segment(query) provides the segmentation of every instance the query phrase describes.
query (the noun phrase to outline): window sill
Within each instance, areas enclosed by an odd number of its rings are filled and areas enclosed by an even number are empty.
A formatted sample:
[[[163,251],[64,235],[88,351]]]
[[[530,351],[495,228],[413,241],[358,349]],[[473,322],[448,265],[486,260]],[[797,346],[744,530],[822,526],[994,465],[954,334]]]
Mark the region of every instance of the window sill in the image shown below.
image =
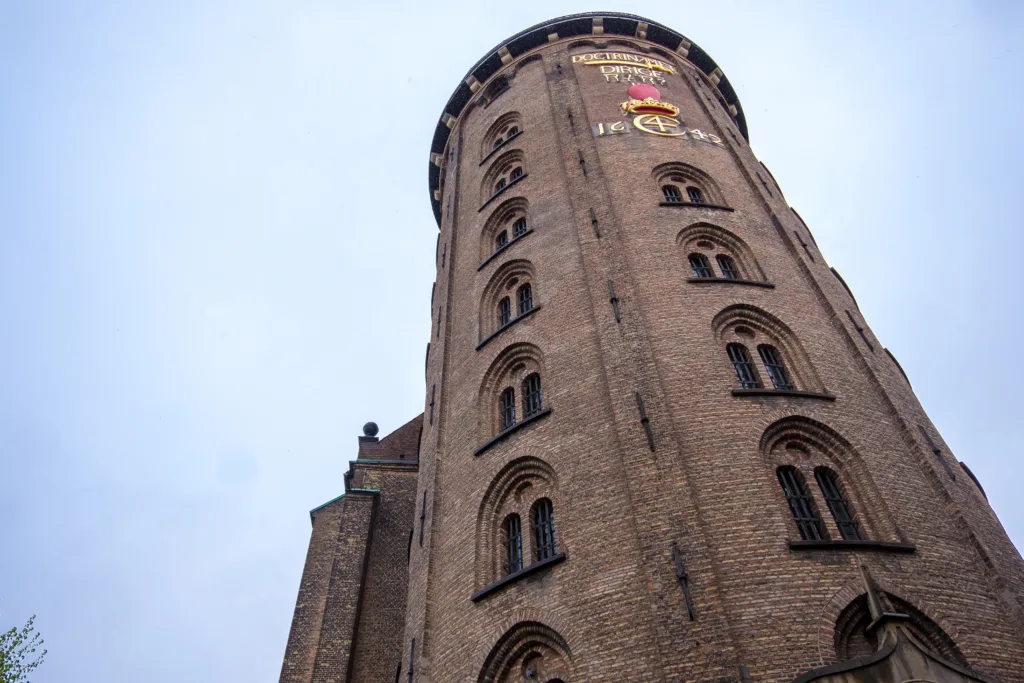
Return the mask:
[[[732,208],[720,205],[706,204],[698,204],[690,202],[681,202],[660,202],[658,206],[667,207],[675,207],[696,208],[716,210],[731,212],[736,211]]]
[[[507,323],[493,332],[476,346],[476,350],[479,351],[487,344],[506,330],[526,318],[533,314],[541,308],[540,303],[528,311],[512,319]]]
[[[513,239],[487,257],[477,268],[478,272],[482,270],[485,266],[498,256],[504,252],[517,242],[533,232],[532,228],[521,235],[513,238]]]
[[[524,173],[523,175],[509,182],[502,188],[496,192],[488,199],[484,203],[478,210],[480,213],[498,197],[514,186],[528,177],[528,173]]]
[[[500,432],[481,446],[474,452],[474,456],[480,455],[513,433],[551,414],[552,408],[545,408],[531,416],[520,421]]]
[[[506,576],[494,583],[478,591],[471,596],[471,601],[476,602],[488,596],[525,577],[533,574],[545,568],[559,563],[565,560],[566,556],[564,552],[559,552],[554,555]]]
[[[485,163],[500,150],[523,133],[521,130],[516,133],[505,140],[497,146],[492,149],[481,161],[477,166],[481,166]]]
[[[836,401],[836,396],[829,393],[823,393],[794,390],[784,390],[759,388],[757,389],[736,389],[731,392],[733,396],[737,397],[760,396],[781,396],[799,398],[806,398],[827,401]]]
[[[771,283],[765,282],[728,278],[707,277],[703,278],[693,277],[686,279],[688,283],[702,284],[719,283],[724,283],[751,286],[774,289],[775,285]]]
[[[810,541],[802,540],[798,541],[790,540],[789,545],[790,550],[832,550],[871,551],[908,554],[916,552],[916,546],[908,543],[870,540],[820,540]]]

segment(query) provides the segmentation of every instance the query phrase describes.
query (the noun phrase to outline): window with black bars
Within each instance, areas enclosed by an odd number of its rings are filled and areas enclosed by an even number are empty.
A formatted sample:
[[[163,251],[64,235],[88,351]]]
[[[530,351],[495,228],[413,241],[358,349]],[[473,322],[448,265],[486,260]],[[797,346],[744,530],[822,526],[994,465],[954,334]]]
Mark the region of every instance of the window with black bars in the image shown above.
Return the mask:
[[[731,343],[727,345],[727,352],[739,382],[741,388],[748,389],[761,388],[761,384],[759,380],[746,348],[744,345],[737,343]]]
[[[704,204],[706,203],[702,192],[698,187],[690,186],[686,188],[687,195],[691,203],[698,204]]]
[[[768,345],[758,345],[758,352],[775,389],[784,390],[791,390],[795,388],[790,379],[788,373],[782,361],[781,356],[775,347]]]
[[[502,327],[508,324],[511,319],[511,305],[509,297],[503,297],[498,303],[498,328]]]
[[[519,130],[517,126],[512,126],[508,129],[507,134],[510,138],[515,135],[518,134]]]
[[[804,486],[802,479],[794,467],[781,467],[776,471],[781,486],[784,492],[794,521],[803,540],[823,540],[827,538],[823,523],[818,516],[811,499]]]
[[[525,217],[521,217],[514,222],[513,227],[513,237],[518,238],[524,235],[527,231],[527,221]]]
[[[703,254],[693,253],[688,258],[694,277],[701,278],[712,278],[714,275],[707,258]]]
[[[542,397],[540,376],[536,373],[532,373],[523,381],[523,398],[524,418],[535,414],[542,409]]]
[[[504,430],[514,426],[516,422],[514,388],[508,387],[501,393],[499,402],[500,418],[500,429]]]
[[[496,183],[494,192],[496,193],[501,190],[505,187],[507,183],[505,179],[501,178]]]
[[[517,293],[518,315],[523,315],[533,309],[532,292],[531,284],[524,284],[519,288]]]
[[[521,167],[515,167],[512,171],[509,178],[513,181],[518,179],[524,175],[524,171]]]
[[[673,185],[664,185],[662,189],[665,203],[682,203],[682,196],[679,188]]]
[[[835,473],[825,468],[820,468],[815,471],[815,477],[843,540],[860,540],[859,525],[854,519],[849,507],[841,493]]]
[[[734,261],[730,256],[721,254],[716,257],[716,260],[723,277],[727,279],[739,279],[739,273]]]
[[[505,526],[506,551],[505,556],[505,574],[513,574],[523,568],[522,551],[521,521],[518,515],[513,514],[506,519]]]
[[[541,499],[533,506],[532,515],[535,549],[535,560],[540,561],[554,556],[557,552],[553,514],[553,505],[549,499]]]
[[[508,234],[506,230],[502,230],[497,234],[495,242],[495,247],[499,250],[508,244]]]

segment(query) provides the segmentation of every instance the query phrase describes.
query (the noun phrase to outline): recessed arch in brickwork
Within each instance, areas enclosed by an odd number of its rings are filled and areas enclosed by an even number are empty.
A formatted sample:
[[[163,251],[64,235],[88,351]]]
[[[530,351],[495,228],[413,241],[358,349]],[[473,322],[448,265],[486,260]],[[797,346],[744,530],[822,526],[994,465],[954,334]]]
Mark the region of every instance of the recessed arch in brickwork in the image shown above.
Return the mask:
[[[510,111],[500,115],[488,129],[481,142],[480,158],[486,157],[490,154],[502,143],[523,130],[522,115],[516,111]]]
[[[710,175],[694,166],[681,162],[669,162],[655,167],[652,171],[652,176],[656,183],[657,196],[661,202],[664,198],[662,187],[671,186],[677,187],[684,204],[687,200],[687,188],[694,187],[700,190],[704,198],[703,203],[720,206],[727,206],[724,196],[719,186]]]
[[[825,388],[802,345],[792,330],[774,315],[757,307],[744,304],[735,304],[725,308],[713,318],[713,328],[722,348],[721,356],[724,371],[733,374],[725,348],[730,343],[742,344],[747,348],[756,365],[758,358],[758,346],[769,345],[777,349],[796,389],[824,394]]]
[[[528,285],[531,291],[532,308],[539,304],[536,282],[535,270],[530,260],[516,259],[505,263],[493,274],[485,287],[481,298],[480,307],[479,336],[481,341],[493,333],[502,326],[498,313],[498,304],[501,299],[508,298],[510,307],[510,318],[505,324],[530,311],[520,311],[518,293]]]
[[[569,682],[573,680],[572,656],[567,642],[557,631],[539,621],[524,621],[516,624],[503,634],[487,656],[478,677],[478,683],[518,683],[522,681],[537,681],[541,683]]]
[[[818,421],[804,416],[791,416],[776,421],[767,427],[761,438],[759,448],[774,478],[777,467],[788,465],[795,467],[801,472],[816,506],[834,538],[840,538],[834,520],[830,519],[829,508],[816,482],[815,471],[823,466],[835,473],[840,489],[858,524],[862,539],[902,541],[886,502],[875,484],[861,455],[849,442],[832,429]],[[776,500],[780,510],[785,510],[787,504],[781,491],[776,491]]]
[[[749,246],[740,238],[731,231],[710,223],[698,222],[684,228],[676,235],[676,242],[684,259],[692,252],[705,253],[710,263],[715,264],[717,255],[725,254],[733,258],[740,272],[740,279],[763,282],[767,281],[765,274]],[[721,272],[716,272],[719,277],[723,276]]]
[[[506,187],[514,179],[512,176],[515,169],[521,169],[525,174],[525,157],[523,151],[519,149],[513,149],[499,155],[490,165],[482,181],[480,201],[481,205],[485,203],[500,190],[499,183],[503,180]]]
[[[959,631],[936,606],[913,595],[913,589],[905,585],[894,586],[878,565],[872,568],[874,581],[898,610],[907,614],[918,624],[917,631],[923,630],[930,634],[923,637],[915,630],[911,631],[924,645],[944,659],[966,666],[968,662],[956,644],[959,637]],[[858,638],[851,642],[846,634],[855,634],[854,626],[859,619],[859,605],[867,608],[863,580],[859,577],[850,580],[838,590],[824,606],[819,617],[818,636],[818,651],[820,665],[827,665],[841,661],[841,654],[850,654],[866,647]],[[845,647],[842,642],[843,638],[847,638]]]
[[[558,485],[558,478],[552,466],[542,459],[532,456],[525,456],[516,459],[504,466],[491,482],[481,501],[477,518],[476,535],[476,589],[481,589],[498,581],[505,573],[505,533],[503,522],[512,514],[519,515],[523,530],[523,566],[527,566],[534,562],[532,545],[529,532],[530,512],[535,502],[546,498],[552,501],[557,524],[564,508]]]
[[[480,443],[485,442],[501,430],[501,416],[499,408],[499,397],[504,390],[510,387],[515,390],[517,402],[521,400],[520,394],[524,380],[533,373],[539,374],[542,384],[546,379],[543,354],[536,345],[524,342],[518,342],[510,345],[502,350],[485,373],[478,396],[478,433]]]
[[[480,251],[480,260],[483,261],[495,253],[498,248],[497,239],[499,232],[506,231],[506,240],[511,241],[515,238],[515,223],[520,219],[529,220],[528,213],[529,201],[521,196],[511,198],[502,202],[489,216],[481,232]],[[527,222],[527,229],[531,227]]]

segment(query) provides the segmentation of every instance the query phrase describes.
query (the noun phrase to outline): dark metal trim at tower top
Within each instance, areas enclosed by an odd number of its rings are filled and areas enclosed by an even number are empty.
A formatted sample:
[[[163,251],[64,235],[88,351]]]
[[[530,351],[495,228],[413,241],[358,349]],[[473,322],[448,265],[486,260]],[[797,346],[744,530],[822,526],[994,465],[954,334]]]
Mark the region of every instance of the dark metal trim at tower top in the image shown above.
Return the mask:
[[[443,155],[451,130],[446,122],[446,116],[457,119],[474,94],[467,82],[472,77],[483,86],[492,76],[504,67],[499,52],[505,48],[513,59],[548,43],[548,34],[555,32],[561,38],[593,36],[594,18],[603,18],[603,33],[596,37],[620,36],[636,39],[639,23],[647,23],[646,41],[676,52],[684,40],[690,45],[686,59],[709,77],[718,67],[714,60],[697,45],[678,32],[641,16],[614,12],[591,12],[564,16],[532,26],[499,43],[471,68],[448,101],[436,127],[431,146],[431,155]],[[717,88],[728,104],[736,107],[735,121],[742,135],[749,141],[745,116],[737,95],[727,78],[719,70],[720,78]],[[428,176],[430,199],[435,218],[440,225],[440,201],[433,196],[440,183],[440,167],[430,160]]]

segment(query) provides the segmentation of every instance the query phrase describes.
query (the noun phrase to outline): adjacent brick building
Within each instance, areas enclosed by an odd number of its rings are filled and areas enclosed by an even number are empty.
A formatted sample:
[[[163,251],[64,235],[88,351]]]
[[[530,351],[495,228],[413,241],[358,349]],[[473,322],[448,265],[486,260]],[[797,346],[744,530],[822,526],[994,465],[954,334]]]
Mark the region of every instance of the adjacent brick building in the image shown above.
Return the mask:
[[[667,27],[630,14],[596,13],[562,17],[504,40],[474,66],[446,105],[432,142],[429,187],[439,230],[424,414],[378,442],[370,424],[340,498],[312,511],[313,531],[281,677],[282,683],[356,682],[839,681],[1024,681],[1024,565],[968,468],[953,456],[916,398],[898,362],[870,330],[848,288],[750,147],[742,108],[724,72],[699,47]]]

